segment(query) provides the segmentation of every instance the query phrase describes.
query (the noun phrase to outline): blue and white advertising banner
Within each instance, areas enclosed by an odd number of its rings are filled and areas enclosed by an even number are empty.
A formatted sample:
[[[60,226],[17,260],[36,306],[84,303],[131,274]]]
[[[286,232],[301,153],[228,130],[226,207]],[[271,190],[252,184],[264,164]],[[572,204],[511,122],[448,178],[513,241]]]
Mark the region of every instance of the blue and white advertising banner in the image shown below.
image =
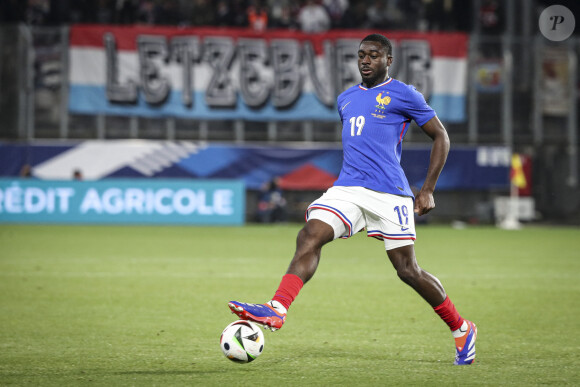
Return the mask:
[[[29,179],[0,179],[0,223],[75,223],[120,224],[180,224],[203,225],[243,225],[245,216],[245,187],[242,181],[236,180],[143,179],[107,179],[96,181],[52,181]]]
[[[72,180],[74,170],[81,171],[84,178],[89,181],[121,179],[179,179],[183,181],[196,182],[202,180],[238,180],[243,182],[245,189],[257,190],[274,178],[279,178],[281,187],[286,190],[325,190],[332,186],[339,174],[342,166],[342,149],[338,146],[315,146],[309,147],[241,145],[181,141],[177,142],[145,140],[90,140],[66,145],[61,142],[50,144],[0,144],[0,177],[18,177],[23,165],[30,166],[31,177],[42,180]],[[509,189],[509,175],[512,151],[506,146],[453,146],[437,184],[437,190],[470,190]],[[430,161],[431,146],[410,144],[404,147],[401,164],[411,186],[422,187]]]

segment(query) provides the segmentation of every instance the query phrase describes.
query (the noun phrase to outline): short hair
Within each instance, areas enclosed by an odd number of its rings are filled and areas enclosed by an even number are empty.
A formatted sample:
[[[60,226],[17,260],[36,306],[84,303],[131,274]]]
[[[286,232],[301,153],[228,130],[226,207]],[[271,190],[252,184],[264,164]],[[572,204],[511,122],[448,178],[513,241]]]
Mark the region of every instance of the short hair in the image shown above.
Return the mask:
[[[386,37],[384,35],[378,34],[374,33],[376,34],[371,34],[362,39],[361,43],[367,41],[377,42],[381,44],[385,49],[387,53],[387,56],[392,56],[392,44],[390,40]]]

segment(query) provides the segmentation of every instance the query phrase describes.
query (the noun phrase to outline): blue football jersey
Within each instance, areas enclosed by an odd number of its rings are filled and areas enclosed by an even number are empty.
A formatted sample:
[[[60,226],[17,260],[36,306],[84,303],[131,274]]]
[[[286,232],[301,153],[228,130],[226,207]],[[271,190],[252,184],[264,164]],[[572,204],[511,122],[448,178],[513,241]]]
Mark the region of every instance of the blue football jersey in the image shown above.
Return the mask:
[[[335,186],[360,186],[377,191],[398,195],[413,196],[408,181],[400,164],[403,139],[412,119],[421,127],[437,114],[426,102],[422,94],[413,87],[389,77],[385,82],[369,89],[360,84],[348,89],[338,96],[338,110],[342,123],[343,165]]]

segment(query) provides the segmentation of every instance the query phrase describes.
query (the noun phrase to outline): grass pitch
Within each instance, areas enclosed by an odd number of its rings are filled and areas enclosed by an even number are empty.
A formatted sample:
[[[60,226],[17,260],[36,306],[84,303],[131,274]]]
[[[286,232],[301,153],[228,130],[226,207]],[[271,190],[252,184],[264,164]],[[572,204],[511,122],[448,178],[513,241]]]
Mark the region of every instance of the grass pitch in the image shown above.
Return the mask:
[[[265,351],[251,364],[233,364],[223,356],[218,345],[221,330],[235,318],[225,305],[231,298],[255,303],[267,301],[273,294],[292,256],[298,225],[227,228],[181,227],[27,226],[0,226],[0,385],[35,386],[92,385],[114,386],[337,385],[580,385],[580,232],[579,228],[529,227],[517,232],[478,227],[461,230],[431,226],[419,227],[416,249],[420,265],[440,279],[462,315],[478,323],[477,361],[470,367],[453,367],[454,347],[449,331],[427,304],[397,278],[379,241],[360,235],[325,246],[319,270],[294,302],[283,330],[266,334]]]

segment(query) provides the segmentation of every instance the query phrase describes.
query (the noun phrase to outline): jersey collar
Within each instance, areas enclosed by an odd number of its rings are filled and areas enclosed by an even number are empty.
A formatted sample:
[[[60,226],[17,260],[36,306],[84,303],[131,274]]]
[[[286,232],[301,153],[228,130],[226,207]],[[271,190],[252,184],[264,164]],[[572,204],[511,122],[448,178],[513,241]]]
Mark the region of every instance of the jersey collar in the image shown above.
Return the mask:
[[[374,88],[380,87],[385,85],[391,82],[394,79],[391,77],[389,77],[386,81],[378,85],[372,87],[371,89]],[[358,85],[360,89],[364,90],[368,90],[369,89],[361,85],[363,84],[361,83]]]

